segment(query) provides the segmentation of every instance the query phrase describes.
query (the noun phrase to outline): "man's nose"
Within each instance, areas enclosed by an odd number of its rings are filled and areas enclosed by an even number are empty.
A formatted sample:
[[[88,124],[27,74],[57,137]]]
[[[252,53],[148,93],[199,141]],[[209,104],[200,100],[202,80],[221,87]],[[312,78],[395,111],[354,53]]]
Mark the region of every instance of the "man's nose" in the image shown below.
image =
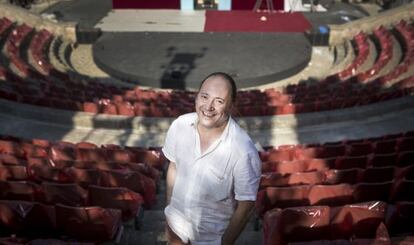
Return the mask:
[[[214,106],[214,100],[210,100],[208,101],[207,101],[206,105],[208,110],[210,110],[210,111],[215,109]]]

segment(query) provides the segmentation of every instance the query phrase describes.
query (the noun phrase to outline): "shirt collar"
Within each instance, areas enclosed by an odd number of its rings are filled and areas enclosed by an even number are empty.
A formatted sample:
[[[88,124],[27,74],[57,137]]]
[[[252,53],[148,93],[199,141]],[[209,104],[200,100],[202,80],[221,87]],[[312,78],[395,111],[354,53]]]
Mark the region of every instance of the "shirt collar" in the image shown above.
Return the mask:
[[[234,121],[232,117],[230,115],[229,118],[227,122],[227,124],[220,137],[218,140],[219,141],[223,141],[227,139],[229,134],[230,129],[230,125],[233,125]],[[197,130],[197,126],[196,128],[198,121],[198,116],[195,112],[195,116],[193,121],[191,123],[190,121],[190,126],[191,126],[196,130]]]

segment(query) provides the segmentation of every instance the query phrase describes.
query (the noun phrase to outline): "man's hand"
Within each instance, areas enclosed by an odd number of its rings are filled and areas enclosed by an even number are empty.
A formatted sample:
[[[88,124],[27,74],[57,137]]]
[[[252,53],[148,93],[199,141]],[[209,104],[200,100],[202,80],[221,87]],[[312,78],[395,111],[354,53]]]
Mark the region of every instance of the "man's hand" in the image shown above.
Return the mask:
[[[255,202],[253,201],[238,201],[236,209],[231,218],[228,226],[222,238],[222,245],[233,245],[244,228],[247,222],[248,222],[253,210]]]

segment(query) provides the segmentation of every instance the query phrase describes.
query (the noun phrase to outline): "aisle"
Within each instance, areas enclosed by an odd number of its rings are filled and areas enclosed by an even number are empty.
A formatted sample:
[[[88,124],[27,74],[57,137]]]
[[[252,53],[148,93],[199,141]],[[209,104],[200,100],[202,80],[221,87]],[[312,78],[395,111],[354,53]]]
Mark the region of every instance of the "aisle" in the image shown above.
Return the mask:
[[[134,245],[138,244],[153,245],[157,245],[166,244],[164,229],[165,225],[165,217],[163,211],[165,204],[165,179],[160,180],[159,192],[157,195],[158,204],[150,210],[145,210],[143,216],[141,228],[140,230],[134,230],[133,227],[125,227],[125,231],[120,243],[120,244],[125,245]],[[239,238],[236,244],[239,245],[244,245],[255,244],[257,245],[262,244],[262,230],[254,231],[254,222],[253,217]]]

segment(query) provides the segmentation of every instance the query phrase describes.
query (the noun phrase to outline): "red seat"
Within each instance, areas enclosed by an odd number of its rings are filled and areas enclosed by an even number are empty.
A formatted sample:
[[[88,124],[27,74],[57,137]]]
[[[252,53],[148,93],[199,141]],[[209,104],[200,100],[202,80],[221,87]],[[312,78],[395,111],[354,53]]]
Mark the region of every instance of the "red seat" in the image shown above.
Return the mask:
[[[311,159],[307,159],[306,162],[307,166],[306,171],[324,171],[328,169],[334,168],[335,164],[336,158],[328,158],[324,159],[315,158]]]
[[[133,105],[129,102],[116,102],[116,108],[118,112],[119,115],[129,116],[130,117],[134,117],[135,115],[135,109]]]
[[[348,169],[338,170],[334,169],[325,171],[325,183],[328,184],[339,184],[343,183],[354,184],[358,182],[360,170],[355,168],[353,169]]]
[[[115,170],[101,171],[101,185],[107,187],[124,187],[141,194],[143,196],[145,203],[145,207],[150,207],[155,204],[156,200],[156,187],[155,182],[151,179],[138,172],[125,169],[123,170]]]
[[[353,194],[355,202],[377,201],[383,201],[388,202],[393,184],[393,183],[394,182],[390,181],[389,182],[369,183],[362,183],[364,182],[359,183],[354,186],[355,190]]]
[[[400,152],[398,155],[397,161],[396,165],[400,167],[405,167],[409,166],[414,165],[414,151],[408,151],[404,152]]]
[[[40,146],[34,145],[30,143],[23,143],[22,142],[21,147],[24,152],[26,158],[29,157],[47,157],[48,155],[48,153],[47,148]]]
[[[44,203],[53,205],[57,204],[61,204],[73,206],[85,206],[87,202],[87,191],[86,191],[78,185],[74,183],[70,183],[66,184],[58,183],[43,182],[41,185],[43,190],[44,196],[43,201]]]
[[[336,206],[348,204],[353,202],[353,196],[352,198],[353,188],[350,184],[338,184],[336,185],[315,185],[310,188],[309,195],[308,197],[310,205],[321,205]]]
[[[367,155],[373,153],[374,149],[374,146],[369,142],[365,143],[355,143],[350,145],[347,155],[350,156],[362,156]]]
[[[1,181],[14,180],[28,180],[27,168],[24,166],[18,166],[20,165],[12,166],[4,166],[0,165],[0,179]]]
[[[265,175],[262,175],[260,184],[261,188],[272,186],[285,186],[298,185],[315,184],[319,184],[324,182],[324,178],[325,176],[323,172],[317,171],[310,172],[300,172],[289,174],[284,175],[279,173],[273,173]]]
[[[317,154],[317,158],[329,158],[342,156],[346,155],[347,151],[347,149],[345,145],[324,145],[322,149],[322,151]]]
[[[111,162],[109,161],[120,162],[132,162],[136,159],[134,159],[134,155],[129,151],[125,149],[114,149],[104,148],[103,151],[104,152],[106,161]]]
[[[368,165],[374,167],[394,166],[395,166],[397,162],[397,155],[396,153],[392,153],[390,154],[374,154],[374,155],[370,157]]]
[[[358,168],[362,168],[362,169],[366,168],[368,160],[369,159],[365,156],[361,156],[351,157],[346,156],[348,157],[338,157],[335,163],[335,168],[338,169],[343,169]]]
[[[309,206],[305,207],[297,207],[287,208],[282,210],[278,209],[274,209],[267,212],[263,221],[263,236],[264,244],[269,245],[281,245],[299,241],[307,241],[325,239],[329,239],[330,235],[329,228],[330,208],[326,206]]]
[[[378,154],[386,154],[395,153],[396,151],[396,146],[397,140],[395,139],[390,139],[388,140],[382,140],[375,143],[375,153]]]
[[[22,148],[16,143],[11,141],[1,140],[0,141],[0,153],[13,155],[18,157],[22,157],[24,156],[24,152]]]
[[[331,231],[332,239],[350,239],[355,237],[360,238],[371,238],[375,237],[377,229],[381,222],[385,222],[385,215],[387,204],[383,202],[374,201],[372,202],[358,203],[347,205],[333,209],[331,207],[331,215],[332,217],[330,227],[331,225]]]
[[[29,236],[49,236],[56,232],[56,224],[55,211],[53,206],[47,206],[39,203],[24,201],[0,200],[0,231],[13,234],[19,233]]]
[[[294,161],[284,161],[276,162],[272,161],[269,163],[272,167],[271,166],[272,172],[274,172],[284,174],[290,173],[303,172],[306,170],[307,166],[304,160],[296,160]]]
[[[392,189],[390,200],[394,202],[399,201],[414,201],[414,181],[402,179],[403,180],[397,180],[394,184],[394,185]]]
[[[76,183],[80,186],[85,189],[90,185],[100,185],[100,171],[96,169],[81,169],[73,167],[71,167],[65,169],[66,174]]]
[[[41,188],[37,184],[27,181],[0,181],[0,199],[18,200],[31,201],[36,201],[40,199],[42,194],[42,192]]]
[[[410,234],[412,234],[414,227],[414,202],[397,202],[394,206],[390,206],[387,211],[387,217],[386,224],[388,228],[389,232],[391,236],[400,236]],[[406,243],[409,244],[411,243]]]
[[[278,187],[268,187],[264,190],[265,192],[265,203],[267,200],[271,208],[275,207],[286,208],[284,207],[302,206],[309,205],[308,195],[310,186],[306,185],[299,185],[301,186]]]
[[[161,170],[166,162],[166,158],[158,151],[150,150],[145,150],[137,148],[127,147],[127,150],[132,154],[134,161],[135,162],[140,163],[138,162],[146,163],[156,168]]]
[[[83,111],[86,112],[95,114],[99,113],[99,105],[97,103],[93,102],[84,102],[83,105]]]
[[[99,206],[105,208],[120,209],[122,213],[123,220],[128,220],[137,216],[144,201],[141,195],[126,188],[120,187],[103,187],[92,185],[90,185],[88,189],[89,197],[89,204]]]
[[[386,167],[384,167],[368,168],[363,171],[362,174],[361,182],[365,182],[370,183],[392,181],[394,177],[394,167],[390,166]]]
[[[72,161],[76,159],[75,156],[75,148],[69,145],[54,145],[50,148],[50,152],[49,154],[51,159],[54,160],[72,160]]]
[[[114,239],[120,227],[122,214],[120,210],[112,209],[107,209],[99,207],[72,207],[58,204],[55,208],[56,212],[57,227],[65,233],[65,234],[82,241],[87,241],[100,242],[112,240]]]
[[[103,150],[99,148],[79,148],[79,146],[76,150],[76,160],[81,161],[90,161],[99,162],[106,161],[106,157]]]
[[[33,161],[33,160],[28,162],[27,168],[27,172],[30,179],[37,182],[48,181],[63,183],[67,183],[72,181],[72,179],[61,169],[57,168],[53,168],[48,162],[49,161]]]
[[[405,137],[407,138],[402,138],[402,139],[398,141],[397,145],[397,149],[399,152],[406,151],[414,151],[414,137]]]
[[[5,165],[26,165],[26,161],[25,160],[14,155],[6,154],[1,154],[0,152],[0,163],[1,163]]]

